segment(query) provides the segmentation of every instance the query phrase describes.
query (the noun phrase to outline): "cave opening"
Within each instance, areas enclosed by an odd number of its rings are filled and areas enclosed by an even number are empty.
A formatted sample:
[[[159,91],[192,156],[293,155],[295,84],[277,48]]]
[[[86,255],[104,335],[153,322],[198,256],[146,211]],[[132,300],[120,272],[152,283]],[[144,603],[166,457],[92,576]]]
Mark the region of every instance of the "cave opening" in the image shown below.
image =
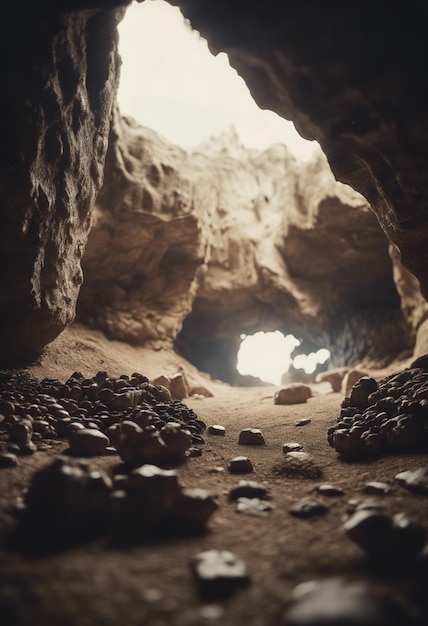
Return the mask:
[[[319,366],[327,363],[330,358],[330,351],[324,347],[308,354],[301,352],[295,355],[295,350],[301,345],[301,341],[291,334],[284,335],[280,330],[266,332],[260,331],[252,335],[241,334],[241,342],[237,356],[237,371],[243,376],[251,376],[264,382],[279,386],[283,382],[291,366],[298,376],[300,369],[302,379],[305,375],[313,375]]]

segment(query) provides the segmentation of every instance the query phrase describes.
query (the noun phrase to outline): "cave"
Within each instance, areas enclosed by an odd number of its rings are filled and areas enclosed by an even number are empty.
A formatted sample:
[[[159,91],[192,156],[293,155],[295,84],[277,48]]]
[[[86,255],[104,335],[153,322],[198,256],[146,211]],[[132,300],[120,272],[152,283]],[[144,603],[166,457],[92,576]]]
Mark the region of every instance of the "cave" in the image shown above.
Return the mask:
[[[123,0],[41,0],[32,4],[2,6],[1,190],[0,411],[0,560],[0,612],[9,626],[25,626],[30,623],[146,626],[249,623],[259,626],[332,623],[426,624],[426,514],[427,372],[426,305],[428,273],[426,210],[427,88],[425,84],[428,8],[418,0],[385,3],[290,1],[257,3],[172,0],[215,53],[224,51],[260,106],[292,121],[303,138],[317,141],[325,154],[299,165],[281,143],[260,152],[244,150],[236,136],[226,138],[235,150],[222,150],[223,140],[191,154],[121,113],[116,100],[120,70],[117,29],[129,3]],[[298,337],[300,354],[329,349],[328,370],[303,380],[294,369],[283,382],[294,399],[283,404],[281,392],[237,373],[236,361],[241,335],[275,330]]]

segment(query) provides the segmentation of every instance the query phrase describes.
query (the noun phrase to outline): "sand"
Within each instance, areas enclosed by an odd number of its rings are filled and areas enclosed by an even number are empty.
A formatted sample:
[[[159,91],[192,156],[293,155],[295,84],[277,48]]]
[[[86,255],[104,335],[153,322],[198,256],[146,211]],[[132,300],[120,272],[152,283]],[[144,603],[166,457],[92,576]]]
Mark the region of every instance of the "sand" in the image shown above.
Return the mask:
[[[208,488],[218,495],[219,509],[211,519],[206,533],[198,536],[144,540],[126,548],[113,547],[101,539],[54,555],[30,559],[9,548],[6,540],[15,501],[28,484],[34,471],[47,464],[67,447],[66,443],[56,444],[51,450],[20,458],[17,468],[0,470],[0,528],[3,538],[0,556],[0,623],[9,626],[41,625],[46,626],[201,626],[206,624],[260,626],[278,624],[295,586],[301,582],[335,576],[370,581],[389,590],[410,607],[417,609],[420,604],[419,590],[425,583],[426,571],[419,568],[403,571],[372,565],[366,556],[345,534],[342,528],[351,500],[364,497],[364,487],[369,480],[386,481],[393,487],[392,493],[381,497],[390,513],[403,511],[428,526],[428,506],[425,498],[411,493],[394,483],[396,473],[427,463],[424,455],[387,456],[372,462],[344,463],[327,444],[326,430],[335,423],[342,398],[340,394],[329,392],[329,385],[313,386],[313,397],[301,405],[278,406],[272,401],[276,387],[235,388],[212,380],[175,354],[165,351],[151,351],[108,340],[100,333],[74,325],[64,332],[30,369],[37,378],[54,377],[64,380],[76,369],[89,377],[101,369],[113,376],[138,371],[152,378],[161,374],[170,375],[182,369],[192,384],[204,384],[214,394],[212,398],[189,398],[184,401],[208,424],[221,424],[227,429],[224,437],[206,435],[201,458],[188,459],[177,471],[184,486]],[[211,548],[231,550],[246,562],[251,579],[251,584],[228,599],[207,603],[198,594],[190,563],[197,553]],[[263,518],[236,513],[236,504],[228,502],[227,493],[242,478],[228,473],[227,462],[236,455],[247,455],[254,463],[254,473],[246,477],[266,484],[273,511]],[[283,462],[282,442],[298,441],[323,472],[320,478],[288,478],[277,471]],[[315,496],[330,507],[327,514],[306,521],[289,515],[291,503],[313,492],[320,483],[331,483],[342,488],[346,495],[335,498]],[[238,432],[247,427],[261,428],[267,444],[259,447],[238,446]],[[94,464],[112,473],[120,464],[120,458],[113,456],[94,458]],[[300,418],[311,418],[310,424],[298,428],[294,423]],[[403,364],[396,364],[390,371],[401,368]]]

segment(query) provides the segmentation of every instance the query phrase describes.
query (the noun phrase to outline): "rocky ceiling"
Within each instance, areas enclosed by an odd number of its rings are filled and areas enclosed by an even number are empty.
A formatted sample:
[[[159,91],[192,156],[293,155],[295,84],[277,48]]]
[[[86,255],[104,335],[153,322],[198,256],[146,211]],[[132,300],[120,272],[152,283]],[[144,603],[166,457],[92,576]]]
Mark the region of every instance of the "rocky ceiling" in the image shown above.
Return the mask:
[[[426,68],[428,58],[426,36],[428,6],[419,0],[382,3],[293,1],[260,3],[184,0],[175,2],[215,50],[225,50],[260,104],[295,122],[302,135],[320,141],[336,176],[366,196],[391,242],[401,253],[403,263],[420,281],[423,292],[428,294],[428,256],[424,248],[428,232],[426,222],[428,126]],[[121,1],[83,0],[61,4],[41,0],[26,11],[11,2],[1,8],[1,61],[5,96],[0,102],[2,143],[0,167],[1,256],[0,339],[2,364],[29,361],[73,319],[82,276],[79,263],[86,246],[93,206],[101,185],[118,70],[116,25],[123,13]],[[114,193],[108,175],[94,215],[95,230],[85,258],[88,286],[82,293],[82,318],[96,317],[107,331],[116,305],[124,321],[117,325],[124,339],[156,332],[158,341],[175,335],[190,306],[180,289],[194,290],[193,323],[186,322],[180,339],[189,345],[200,323],[215,308],[210,301],[208,283],[228,281],[235,275],[207,272],[204,220],[209,213],[196,215],[167,193],[167,205],[183,227],[178,231],[166,215],[160,225],[156,211],[166,209],[153,189],[166,181],[170,194],[176,189],[177,177],[187,180],[186,166],[194,171],[195,163],[186,163],[183,172],[152,167],[145,195],[134,198],[140,208],[135,233],[145,224],[145,251],[136,252],[132,238],[129,249],[135,271],[130,283],[119,262],[108,263],[108,238],[112,223],[124,223],[121,204],[106,208],[105,195]],[[400,317],[397,294],[377,273],[387,262],[385,246],[373,244],[381,252],[382,264],[370,263],[363,271],[381,288],[372,310],[375,322],[368,325],[368,315],[345,315],[341,327],[353,329],[337,333],[340,303],[353,303],[360,313],[369,291],[357,281],[354,286],[334,275],[339,295],[334,305],[321,306],[322,315],[307,313],[323,302],[321,288],[307,289],[307,272],[320,272],[311,283],[323,285],[325,264],[302,264],[303,253],[314,246],[309,221],[299,230],[293,220],[279,225],[274,237],[276,262],[287,266],[297,288],[290,299],[282,282],[277,292],[282,305],[272,304],[272,269],[263,273],[263,263],[250,264],[250,272],[265,276],[263,286],[251,300],[265,303],[261,316],[269,314],[268,324],[274,324],[288,297],[290,323],[316,334],[316,322],[324,318],[327,337],[332,337],[331,321],[338,337],[367,336],[359,355],[367,349],[387,310],[390,314],[382,328],[390,329],[391,316],[399,316],[398,330],[409,321],[418,325],[423,307],[396,259],[394,273],[405,318]],[[132,312],[143,303],[147,279],[158,293],[159,310],[142,325]],[[340,223],[342,200],[337,206],[318,197],[315,224]],[[132,157],[117,170],[126,183],[136,177]],[[104,312],[92,302],[90,287],[100,281]],[[338,245],[342,262],[346,251],[334,239],[334,232],[321,229],[325,246]],[[225,331],[224,343],[230,340],[227,329],[218,328],[220,316],[209,320],[218,340]],[[241,288],[235,292],[240,309],[249,309]],[[147,277],[140,267],[154,269],[159,261],[161,273]],[[406,343],[408,328],[388,335]],[[204,340],[195,346],[195,355],[206,352]],[[255,259],[254,247],[248,246],[241,253]],[[164,147],[168,158],[157,158],[158,163],[174,159],[170,149]],[[350,258],[341,266],[358,274]],[[350,238],[359,224],[350,216]],[[114,289],[98,278],[111,275]],[[360,250],[369,259],[369,240]],[[99,254],[101,271],[94,269],[94,258]],[[236,247],[233,236],[227,235],[227,245]],[[132,199],[131,184],[126,197],[128,206]],[[119,120],[111,135],[119,133]],[[182,239],[171,242],[177,232]],[[182,273],[175,270],[184,261]],[[236,316],[229,326],[237,327]],[[213,247],[217,259],[222,253]]]

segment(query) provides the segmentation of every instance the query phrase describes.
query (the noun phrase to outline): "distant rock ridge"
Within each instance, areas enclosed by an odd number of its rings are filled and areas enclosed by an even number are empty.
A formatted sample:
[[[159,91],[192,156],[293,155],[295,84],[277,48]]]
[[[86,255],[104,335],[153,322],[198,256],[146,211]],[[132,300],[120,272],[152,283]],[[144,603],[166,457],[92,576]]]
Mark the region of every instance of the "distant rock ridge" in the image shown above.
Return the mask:
[[[110,338],[161,348],[174,345],[198,366],[223,380],[236,381],[236,356],[241,333],[251,334],[259,330],[281,330],[294,333],[302,340],[301,350],[329,347],[335,366],[362,361],[374,363],[386,362],[411,346],[414,339],[410,317],[404,315],[394,281],[387,240],[365,198],[335,180],[322,153],[307,163],[298,163],[285,146],[278,143],[265,150],[247,150],[233,127],[188,153],[115,110],[107,156],[104,185],[98,197],[83,264],[85,278],[78,306],[78,315],[81,321],[104,331]]]

